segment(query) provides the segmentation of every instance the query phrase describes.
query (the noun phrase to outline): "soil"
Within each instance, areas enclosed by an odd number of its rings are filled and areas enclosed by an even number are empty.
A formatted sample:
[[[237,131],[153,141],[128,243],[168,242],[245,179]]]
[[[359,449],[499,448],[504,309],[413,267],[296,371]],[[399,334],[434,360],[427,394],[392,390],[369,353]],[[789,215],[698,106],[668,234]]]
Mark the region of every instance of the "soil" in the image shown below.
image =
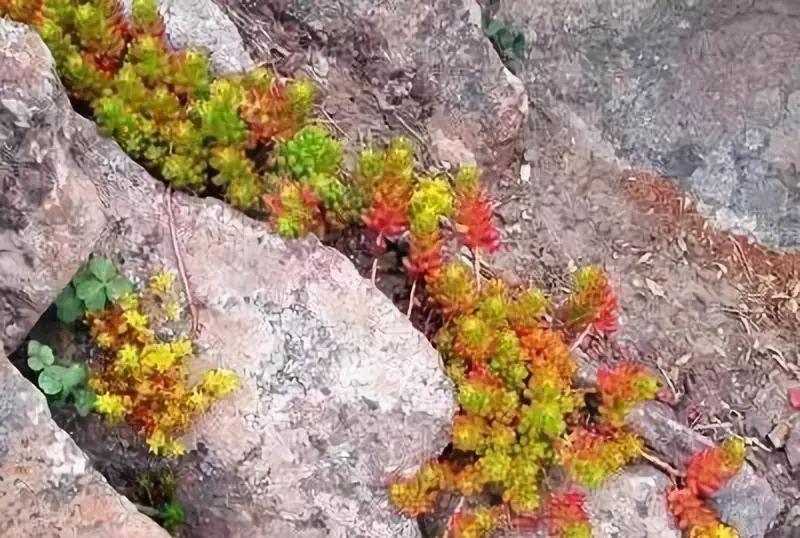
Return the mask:
[[[520,155],[521,174],[498,179],[494,187],[506,247],[492,262],[496,270],[554,289],[567,284],[571,268],[585,264],[603,265],[615,284],[623,314],[619,339],[628,352],[647,364],[673,392],[674,404],[682,420],[709,437],[720,439],[733,433],[744,436],[750,446],[750,460],[790,508],[800,502],[800,469],[791,472],[784,450],[774,447],[767,437],[776,425],[798,418],[788,405],[787,389],[800,384],[797,350],[793,340],[798,327],[798,254],[775,252],[754,244],[746,238],[714,229],[694,208],[693,201],[668,179],[621,169],[615,162],[598,158],[580,132],[574,132],[536,108],[531,108],[524,140],[528,162]],[[782,521],[775,525],[774,537],[800,522]]]

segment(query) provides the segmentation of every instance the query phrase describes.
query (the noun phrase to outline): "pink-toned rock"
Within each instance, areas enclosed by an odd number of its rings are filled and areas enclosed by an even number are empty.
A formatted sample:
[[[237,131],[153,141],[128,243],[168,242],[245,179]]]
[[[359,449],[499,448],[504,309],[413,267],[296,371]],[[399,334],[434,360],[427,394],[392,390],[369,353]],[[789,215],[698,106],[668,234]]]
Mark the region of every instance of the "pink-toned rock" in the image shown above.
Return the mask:
[[[0,386],[4,387],[0,395],[0,536],[11,538],[109,538],[169,538],[169,534],[150,519],[137,511],[133,504],[114,490],[101,475],[92,469],[86,457],[69,436],[52,421],[44,396],[15,369],[0,349]]]

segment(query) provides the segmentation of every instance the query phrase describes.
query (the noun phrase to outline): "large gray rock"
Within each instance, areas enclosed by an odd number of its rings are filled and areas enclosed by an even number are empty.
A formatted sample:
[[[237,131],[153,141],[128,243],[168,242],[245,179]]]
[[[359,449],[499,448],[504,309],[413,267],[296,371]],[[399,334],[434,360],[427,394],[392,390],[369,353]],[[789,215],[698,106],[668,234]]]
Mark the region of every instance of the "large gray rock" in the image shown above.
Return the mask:
[[[68,435],[53,422],[44,396],[14,368],[0,349],[0,423],[0,535],[4,537],[47,538],[59,537],[106,538],[111,535],[120,538],[168,538],[169,534],[150,519],[138,512],[132,503],[117,493],[100,474],[91,469],[89,461]]]
[[[652,169],[662,175],[674,178],[708,205],[707,209],[723,226],[754,234],[760,241],[779,246],[800,246],[800,147],[796,142],[800,134],[800,69],[796,60],[800,50],[800,4],[792,0],[758,0],[750,2],[731,2],[727,0],[683,0],[669,3],[655,0],[502,0],[499,18],[509,21],[526,34],[531,49],[522,78],[548,117],[580,125],[598,149],[606,143],[606,152],[641,168]]]
[[[669,512],[666,501],[666,495],[672,485],[667,476],[651,467],[641,465],[628,468],[621,473],[609,479],[598,489],[589,493],[587,505],[593,530],[593,536],[597,538],[681,538],[681,532],[675,527],[673,518]]]
[[[480,4],[473,0],[455,0],[374,2],[370,0],[320,0],[312,2],[220,0],[241,32],[256,61],[274,64],[288,58],[281,67],[287,71],[304,72],[320,82],[325,95],[324,105],[337,125],[354,138],[357,132],[368,137],[404,135],[414,139],[422,138],[431,161],[457,165],[462,162],[476,161],[494,174],[505,173],[513,161],[522,125],[527,113],[527,95],[521,82],[506,69],[482,31]]]
[[[7,263],[1,266],[2,297],[20,297],[2,310],[0,321],[22,319],[13,339],[3,338],[4,344],[13,348],[90,251],[113,257],[123,272],[138,280],[160,268],[177,268],[176,247],[182,258],[198,315],[200,356],[193,367],[221,366],[237,371],[244,387],[198,422],[186,442],[191,448],[198,447],[198,464],[182,476],[182,499],[198,517],[190,529],[196,536],[409,537],[420,535],[415,523],[399,516],[387,503],[385,487],[390,477],[408,471],[441,451],[445,444],[454,407],[450,382],[440,368],[437,353],[384,296],[360,276],[344,256],[313,239],[289,243],[267,233],[266,225],[243,216],[219,201],[169,193],[113,143],[98,136],[94,124],[75,114],[51,70],[51,59],[32,32],[0,20],[0,72],[6,77],[0,88],[4,149],[0,156],[0,182],[16,193],[35,187],[37,198],[24,206],[19,226],[0,229]],[[98,227],[70,227],[71,258],[53,256],[62,237],[50,232],[46,215],[55,208],[75,207],[74,192],[82,193],[80,210],[98,215]],[[25,176],[13,172],[25,168]]]
[[[221,8],[211,0],[159,0],[159,11],[164,19],[169,43],[175,47],[184,48],[188,47],[204,50],[208,55],[213,69],[218,73],[232,73],[241,72],[253,67],[254,63],[245,49],[242,39],[235,26],[224,14]],[[133,0],[122,0],[128,14]]]

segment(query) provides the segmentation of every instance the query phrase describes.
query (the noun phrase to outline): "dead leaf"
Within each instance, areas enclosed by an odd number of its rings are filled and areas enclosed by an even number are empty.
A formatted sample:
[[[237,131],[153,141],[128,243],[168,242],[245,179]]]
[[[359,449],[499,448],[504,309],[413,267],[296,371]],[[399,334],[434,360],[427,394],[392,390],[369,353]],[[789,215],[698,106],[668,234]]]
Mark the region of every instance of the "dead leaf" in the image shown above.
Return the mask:
[[[692,356],[692,354],[690,353],[685,353],[674,362],[678,366],[682,366],[688,363]]]
[[[647,252],[640,257],[637,262],[639,264],[646,264],[652,258],[652,254],[651,252]]]

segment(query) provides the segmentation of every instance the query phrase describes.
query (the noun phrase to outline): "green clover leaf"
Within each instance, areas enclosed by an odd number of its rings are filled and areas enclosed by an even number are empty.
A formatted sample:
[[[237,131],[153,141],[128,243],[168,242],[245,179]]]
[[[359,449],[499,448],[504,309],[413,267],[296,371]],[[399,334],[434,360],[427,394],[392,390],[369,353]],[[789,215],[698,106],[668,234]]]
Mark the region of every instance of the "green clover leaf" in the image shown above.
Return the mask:
[[[28,353],[27,364],[34,371],[40,371],[54,363],[54,355],[50,347],[32,339],[28,344],[27,353]]]
[[[105,287],[106,294],[109,300],[115,301],[124,295],[133,291],[133,285],[125,276],[118,275],[107,283]]]
[[[42,370],[38,377],[38,385],[45,394],[50,395],[56,395],[62,391],[63,387],[59,370],[64,368],[57,365],[51,365]]]
[[[80,299],[76,296],[75,291],[72,285],[68,285],[59,295],[55,301],[57,312],[57,316],[60,321],[64,323],[72,323],[84,316],[84,309],[83,304]]]
[[[89,261],[88,270],[101,282],[106,283],[116,276],[117,272],[112,262],[106,258],[102,257],[94,257]]]
[[[87,416],[92,411],[96,397],[96,394],[91,390],[83,388],[78,388],[73,390],[74,404],[79,415],[82,416]]]
[[[83,301],[88,310],[100,310],[104,309],[106,301],[105,283],[95,279],[86,279],[79,284],[76,288],[76,296]]]
[[[83,384],[87,377],[87,369],[85,365],[80,363],[73,364],[59,371],[61,378],[62,387],[65,393],[71,392],[75,388]]]

